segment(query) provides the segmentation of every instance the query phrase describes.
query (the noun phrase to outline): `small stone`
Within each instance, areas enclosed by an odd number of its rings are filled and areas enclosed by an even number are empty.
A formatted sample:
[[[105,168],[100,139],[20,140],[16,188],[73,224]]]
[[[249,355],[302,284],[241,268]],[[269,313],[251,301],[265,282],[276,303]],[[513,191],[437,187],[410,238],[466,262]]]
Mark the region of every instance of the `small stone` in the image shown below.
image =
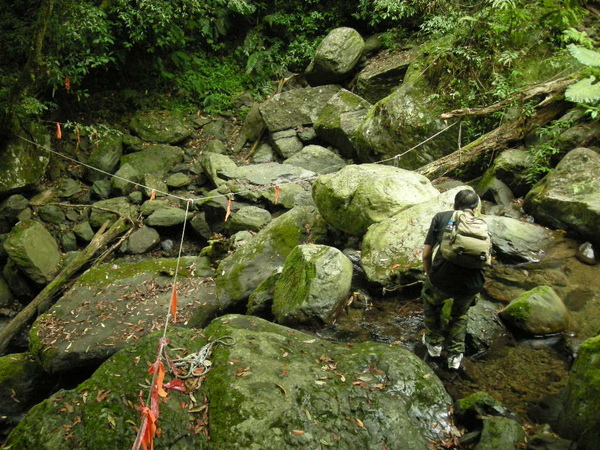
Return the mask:
[[[590,242],[586,242],[580,246],[576,255],[576,258],[583,263],[591,265],[595,265],[597,262],[592,244]]]

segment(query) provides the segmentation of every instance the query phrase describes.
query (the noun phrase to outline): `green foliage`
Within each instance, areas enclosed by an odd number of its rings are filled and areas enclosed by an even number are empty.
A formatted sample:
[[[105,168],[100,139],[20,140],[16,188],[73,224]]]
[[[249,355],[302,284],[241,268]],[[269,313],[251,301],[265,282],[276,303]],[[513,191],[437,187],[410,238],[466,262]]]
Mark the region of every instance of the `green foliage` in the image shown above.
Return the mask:
[[[569,44],[567,48],[572,56],[576,58],[579,62],[585,65],[593,67],[600,67],[600,53],[596,51],[579,46],[573,44]]]
[[[600,99],[600,83],[596,83],[596,76],[593,74],[598,74],[598,70],[592,70],[589,76],[568,87],[565,93],[566,99],[577,103],[592,105]],[[572,56],[577,59],[580,63],[593,68],[600,67],[600,53],[590,49],[572,44],[566,46]],[[598,108],[591,108],[588,112],[594,119],[598,114]]]
[[[561,134],[573,125],[573,122],[568,120],[559,120],[537,131],[537,136],[541,139],[542,143],[528,147],[528,151],[531,156],[531,165],[525,172],[525,180],[527,184],[531,186],[538,182],[541,178],[552,170],[554,163],[555,156],[560,154],[560,150],[557,146],[557,140]]]
[[[394,0],[359,0],[359,4],[358,11],[355,15],[356,18],[363,20],[373,27],[386,27],[404,25],[413,25],[422,21],[422,17],[433,10],[440,7],[438,4],[443,2],[434,2],[422,0],[404,0],[400,1]],[[444,2],[448,4],[454,2]]]
[[[183,52],[175,52],[170,56],[174,71],[169,71],[164,68],[161,75],[175,84],[177,94],[186,104],[200,104],[207,113],[214,114],[219,114],[232,109],[233,101],[251,85],[252,79],[236,59],[232,57],[221,57],[205,53],[199,53],[191,54]]]
[[[563,31],[561,38],[563,42],[568,43],[578,44],[586,48],[591,49],[593,46],[594,42],[585,31],[579,31],[572,27],[570,27]]]
[[[551,76],[560,69],[554,67],[549,57],[545,68],[530,70],[524,61],[531,60],[534,65],[542,54],[548,54],[561,44],[559,37],[578,23],[584,13],[577,0],[545,0],[541,2],[530,2],[523,0],[487,0],[472,7],[460,2],[448,2],[444,9],[430,11],[420,28],[424,39],[441,38],[431,49],[431,55],[423,75],[441,96],[441,101],[448,101],[451,108],[455,108],[457,99],[464,107],[485,106],[507,98],[519,92],[523,85],[539,78],[542,73]]]
[[[532,157],[532,165],[526,170],[525,177],[526,183],[531,186],[538,182],[545,175],[552,170],[552,166],[551,162],[553,157],[561,151],[550,144],[541,144],[535,146],[529,147],[528,150]]]

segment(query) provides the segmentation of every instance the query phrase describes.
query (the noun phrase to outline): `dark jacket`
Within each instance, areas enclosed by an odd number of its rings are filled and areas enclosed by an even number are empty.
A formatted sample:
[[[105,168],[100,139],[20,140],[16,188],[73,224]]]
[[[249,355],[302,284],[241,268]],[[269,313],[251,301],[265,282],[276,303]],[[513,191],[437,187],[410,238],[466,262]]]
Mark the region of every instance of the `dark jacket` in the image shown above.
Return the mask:
[[[471,297],[477,294],[483,289],[484,280],[483,269],[472,269],[459,266],[448,261],[442,256],[440,251],[436,251],[434,257],[429,275],[432,284],[443,291],[456,298]],[[452,216],[453,211],[444,211],[436,214],[433,218],[427,235],[424,244],[431,245],[435,249],[441,242],[444,230]]]

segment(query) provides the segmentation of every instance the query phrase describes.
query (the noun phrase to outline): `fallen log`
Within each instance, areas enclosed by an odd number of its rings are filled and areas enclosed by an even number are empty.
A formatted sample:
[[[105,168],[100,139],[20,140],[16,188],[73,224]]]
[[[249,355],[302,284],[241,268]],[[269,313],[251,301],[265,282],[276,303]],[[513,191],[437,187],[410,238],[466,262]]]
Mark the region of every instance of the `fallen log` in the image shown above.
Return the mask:
[[[438,178],[461,167],[465,163],[485,154],[504,151],[512,144],[525,138],[527,134],[537,127],[542,127],[547,123],[559,117],[569,108],[570,104],[559,100],[548,102],[544,100],[543,105],[532,117],[520,118],[505,122],[495,129],[452,153],[417,169],[416,171],[430,179]],[[461,114],[457,111],[456,116],[461,115],[474,115],[474,110],[465,111]]]
[[[556,100],[558,96],[562,96],[566,88],[577,81],[577,72],[564,77],[530,86],[524,88],[517,93],[501,101],[487,107],[475,108],[463,108],[455,110],[442,114],[439,118],[446,119],[455,117],[488,115],[502,110],[517,102],[522,104],[535,98],[541,96],[545,97],[535,108],[541,108]]]
[[[129,226],[125,218],[121,217],[107,230],[109,222],[106,222],[97,232],[86,248],[78,255],[71,260],[49,284],[26,306],[16,315],[0,333],[0,355],[4,354],[8,345],[13,337],[24,327],[28,325],[32,319],[45,312],[49,309],[54,298],[69,281],[76,272],[93,257],[95,253],[129,228]]]

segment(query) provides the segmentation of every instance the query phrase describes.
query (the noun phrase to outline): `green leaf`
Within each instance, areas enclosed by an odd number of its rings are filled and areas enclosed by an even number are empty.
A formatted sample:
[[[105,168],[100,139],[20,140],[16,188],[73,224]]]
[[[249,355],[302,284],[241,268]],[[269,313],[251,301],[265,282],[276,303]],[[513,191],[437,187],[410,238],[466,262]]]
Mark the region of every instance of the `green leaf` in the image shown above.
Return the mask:
[[[565,96],[567,100],[578,103],[591,103],[600,100],[600,83],[592,84],[597,79],[593,76],[588,77],[588,78],[581,80],[567,88],[565,92]]]
[[[567,48],[572,56],[576,58],[579,62],[587,66],[600,67],[600,53],[596,51],[572,44],[571,44],[567,46]]]

